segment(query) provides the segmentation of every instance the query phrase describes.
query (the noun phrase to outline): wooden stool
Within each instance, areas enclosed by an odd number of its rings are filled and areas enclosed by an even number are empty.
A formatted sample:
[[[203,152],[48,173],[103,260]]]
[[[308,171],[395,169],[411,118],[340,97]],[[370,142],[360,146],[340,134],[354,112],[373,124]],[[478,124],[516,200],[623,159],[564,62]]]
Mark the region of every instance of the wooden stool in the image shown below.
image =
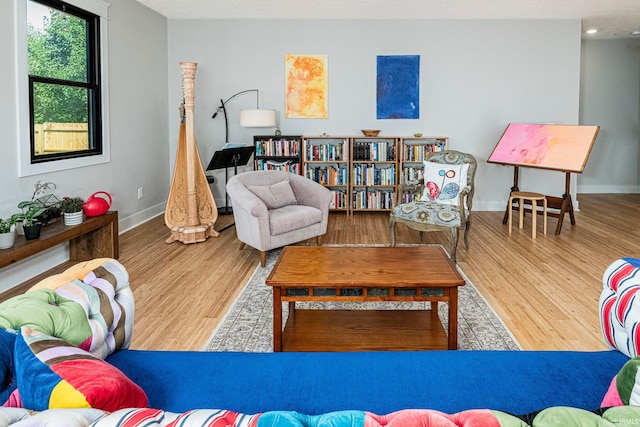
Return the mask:
[[[545,195],[539,193],[514,191],[510,195],[508,207],[508,211],[509,235],[512,231],[512,205],[515,198],[519,199],[519,228],[523,229],[524,207],[524,200],[530,200],[532,205],[532,238],[536,240],[537,212],[537,201],[542,201],[543,207],[543,228],[544,234],[547,234],[547,200]]]

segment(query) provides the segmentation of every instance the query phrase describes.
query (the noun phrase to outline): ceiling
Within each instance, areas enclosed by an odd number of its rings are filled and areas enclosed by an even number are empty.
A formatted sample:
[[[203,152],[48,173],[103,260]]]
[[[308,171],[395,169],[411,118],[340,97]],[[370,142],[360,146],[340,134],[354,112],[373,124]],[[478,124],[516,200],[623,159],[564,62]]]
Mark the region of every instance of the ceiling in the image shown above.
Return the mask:
[[[640,35],[631,35],[631,31],[640,31],[640,0],[325,0],[321,1],[315,0],[136,0],[170,19],[577,19],[581,19],[583,24],[583,32],[594,27],[599,31],[595,34],[584,34],[585,38],[607,39],[622,38],[636,38],[640,39]]]

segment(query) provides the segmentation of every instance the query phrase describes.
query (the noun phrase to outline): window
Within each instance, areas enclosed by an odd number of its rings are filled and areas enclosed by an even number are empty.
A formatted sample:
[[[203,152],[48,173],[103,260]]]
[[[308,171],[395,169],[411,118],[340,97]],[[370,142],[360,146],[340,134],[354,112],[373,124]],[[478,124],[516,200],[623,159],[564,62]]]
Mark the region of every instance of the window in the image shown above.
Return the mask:
[[[32,163],[55,160],[64,158],[97,154],[102,153],[100,109],[99,50],[99,17],[83,10],[54,0],[27,0],[27,31],[29,87],[30,145]]]
[[[20,176],[31,175],[103,163],[110,161],[108,126],[108,88],[104,70],[108,70],[107,59],[107,4],[99,0],[16,0],[17,51],[18,55],[17,90],[19,118],[19,154]]]

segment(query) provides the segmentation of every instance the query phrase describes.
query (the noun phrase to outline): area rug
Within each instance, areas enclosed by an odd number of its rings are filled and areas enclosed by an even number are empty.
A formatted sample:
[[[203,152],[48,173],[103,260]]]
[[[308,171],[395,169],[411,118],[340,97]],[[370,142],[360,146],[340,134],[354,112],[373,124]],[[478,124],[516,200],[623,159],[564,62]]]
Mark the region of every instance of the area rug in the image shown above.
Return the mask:
[[[213,332],[203,349],[209,351],[273,352],[273,313],[272,290],[265,282],[279,255],[280,249],[268,252],[266,268],[258,266],[219,325]],[[508,329],[471,282],[458,267],[467,284],[459,288],[458,339],[458,348],[462,350],[521,350],[520,346]],[[314,308],[359,310],[364,309],[420,310],[429,309],[430,303],[420,302],[384,302],[382,303],[297,303],[296,307],[302,309]],[[448,320],[448,308],[442,302],[439,306],[439,317],[445,326]],[[287,304],[283,304],[283,325],[286,321]]]

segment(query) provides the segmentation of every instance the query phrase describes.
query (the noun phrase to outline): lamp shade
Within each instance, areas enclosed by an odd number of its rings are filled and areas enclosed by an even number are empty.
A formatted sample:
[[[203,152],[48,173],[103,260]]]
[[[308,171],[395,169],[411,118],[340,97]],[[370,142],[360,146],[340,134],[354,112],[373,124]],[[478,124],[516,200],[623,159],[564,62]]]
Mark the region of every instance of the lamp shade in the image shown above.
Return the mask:
[[[243,127],[276,127],[276,110],[258,109],[252,109],[250,110],[240,110],[240,125]]]

